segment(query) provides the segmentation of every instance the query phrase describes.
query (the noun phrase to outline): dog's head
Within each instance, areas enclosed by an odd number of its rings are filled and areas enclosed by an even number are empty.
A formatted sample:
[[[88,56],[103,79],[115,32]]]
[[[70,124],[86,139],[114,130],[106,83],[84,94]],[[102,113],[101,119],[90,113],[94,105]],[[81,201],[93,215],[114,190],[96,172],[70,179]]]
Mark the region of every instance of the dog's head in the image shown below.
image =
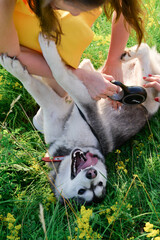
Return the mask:
[[[107,173],[106,168],[102,161],[104,161],[103,156],[96,150],[98,154],[92,153],[88,151],[83,152],[83,151],[79,149],[74,149],[70,155],[65,157],[65,158],[60,165],[58,172],[55,178],[56,197],[63,201],[63,198],[68,199],[73,199],[79,203],[85,203],[87,204],[93,202],[99,202],[104,197],[107,178]]]

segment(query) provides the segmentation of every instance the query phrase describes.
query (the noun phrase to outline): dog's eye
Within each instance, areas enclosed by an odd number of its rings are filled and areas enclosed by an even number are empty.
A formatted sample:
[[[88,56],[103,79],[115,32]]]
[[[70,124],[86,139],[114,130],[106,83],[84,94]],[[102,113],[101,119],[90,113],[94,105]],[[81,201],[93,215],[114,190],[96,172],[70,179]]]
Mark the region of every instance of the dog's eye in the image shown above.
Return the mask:
[[[80,189],[78,192],[79,195],[85,194],[83,193],[87,190],[83,189]]]
[[[98,186],[103,186],[103,182],[101,180],[98,184]]]

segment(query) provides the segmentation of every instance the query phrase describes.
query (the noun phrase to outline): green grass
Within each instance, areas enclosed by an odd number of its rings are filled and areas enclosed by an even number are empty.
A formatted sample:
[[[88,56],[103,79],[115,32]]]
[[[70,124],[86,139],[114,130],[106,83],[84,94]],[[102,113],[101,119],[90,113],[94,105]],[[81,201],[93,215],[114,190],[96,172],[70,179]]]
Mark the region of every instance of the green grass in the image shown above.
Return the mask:
[[[160,111],[153,117],[143,130],[119,149],[109,154],[106,159],[106,163],[108,171],[107,193],[103,203],[80,209],[79,207],[72,203],[67,203],[63,207],[55,199],[51,192],[47,177],[48,171],[47,167],[41,161],[41,157],[45,154],[47,147],[44,143],[43,136],[37,134],[29,120],[32,119],[38,108],[35,102],[22,86],[19,81],[14,78],[1,67],[0,72],[0,123],[2,127],[0,133],[0,239],[10,239],[37,240],[46,239],[39,218],[39,202],[43,205],[48,240],[81,239],[109,239],[113,240],[142,239],[153,239],[145,237],[147,234],[143,228],[146,222],[154,223],[154,229],[160,229],[160,138]],[[82,58],[86,57],[90,58],[96,68],[102,65],[107,55],[107,51],[109,46],[108,36],[111,26],[110,22],[107,22],[103,14],[94,24],[93,29],[96,33],[95,39],[84,53]],[[146,42],[151,46],[156,45],[160,52],[160,29],[159,25],[160,19],[160,7],[159,0],[153,0],[146,6],[150,17],[146,24],[147,35]],[[128,42],[128,47],[136,44],[135,36],[131,36]],[[20,100],[16,101],[10,112],[10,104],[21,94]],[[17,227],[20,223],[22,227]]]

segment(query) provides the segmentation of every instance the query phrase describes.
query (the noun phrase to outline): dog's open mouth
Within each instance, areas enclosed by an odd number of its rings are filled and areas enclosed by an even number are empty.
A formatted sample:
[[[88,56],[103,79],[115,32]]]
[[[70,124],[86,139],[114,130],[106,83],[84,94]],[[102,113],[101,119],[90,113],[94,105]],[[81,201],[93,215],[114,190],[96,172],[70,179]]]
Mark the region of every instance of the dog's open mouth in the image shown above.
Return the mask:
[[[71,177],[72,179],[76,177],[80,171],[89,167],[91,167],[97,164],[98,160],[98,158],[91,153],[89,152],[85,153],[79,149],[77,149],[72,152],[72,156],[71,173]]]

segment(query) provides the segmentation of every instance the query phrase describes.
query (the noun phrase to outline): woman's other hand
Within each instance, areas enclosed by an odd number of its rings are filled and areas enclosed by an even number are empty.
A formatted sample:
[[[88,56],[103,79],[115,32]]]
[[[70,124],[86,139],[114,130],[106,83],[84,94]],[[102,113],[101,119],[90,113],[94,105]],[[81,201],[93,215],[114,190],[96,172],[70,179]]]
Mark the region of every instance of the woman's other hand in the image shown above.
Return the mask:
[[[160,94],[160,75],[153,75],[149,74],[148,77],[146,77],[142,78],[146,81],[148,82],[142,86],[146,87],[144,88],[153,88],[159,92]],[[160,102],[160,97],[156,97],[155,100],[155,101]]]

